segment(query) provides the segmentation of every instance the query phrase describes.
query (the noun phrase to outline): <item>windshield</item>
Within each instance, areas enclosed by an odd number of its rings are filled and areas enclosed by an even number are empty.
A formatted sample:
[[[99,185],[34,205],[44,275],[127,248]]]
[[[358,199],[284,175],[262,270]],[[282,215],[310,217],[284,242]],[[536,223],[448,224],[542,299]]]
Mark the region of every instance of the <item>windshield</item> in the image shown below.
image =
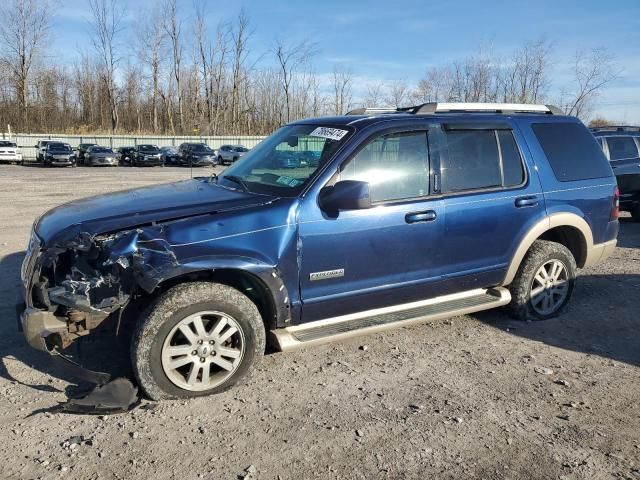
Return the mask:
[[[213,153],[213,152],[207,145],[201,144],[195,144],[191,147],[191,151],[195,153]]]
[[[47,148],[51,151],[71,151],[71,147],[69,145],[65,144],[49,144]]]
[[[113,153],[113,152],[110,148],[104,147],[91,147],[90,151],[93,153]]]
[[[342,128],[324,127],[313,125],[290,125],[281,128],[264,140],[221,174],[218,181],[223,185],[231,188],[244,189],[250,192],[289,197],[298,195],[318,170],[329,160],[346,139],[350,130]]]
[[[246,152],[250,151],[246,148],[241,146],[233,146],[235,147],[231,147],[231,150],[235,152]]]
[[[154,145],[139,145],[138,148],[139,151],[158,151],[158,147]]]
[[[0,141],[0,147],[16,147],[16,144],[11,142],[5,141]]]

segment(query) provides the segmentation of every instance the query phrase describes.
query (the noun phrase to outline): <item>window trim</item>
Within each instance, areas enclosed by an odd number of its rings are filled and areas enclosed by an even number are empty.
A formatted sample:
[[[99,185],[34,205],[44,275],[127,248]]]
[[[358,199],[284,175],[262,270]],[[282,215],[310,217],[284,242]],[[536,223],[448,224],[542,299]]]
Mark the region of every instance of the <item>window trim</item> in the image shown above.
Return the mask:
[[[606,155],[609,162],[616,162],[621,161],[632,160],[640,158],[640,142],[636,136],[626,135],[609,135],[605,136],[598,137],[603,139],[603,144],[606,145]],[[611,152],[608,141],[609,138],[630,138],[635,144],[638,155],[634,157],[628,157],[616,159],[611,159]]]
[[[449,147],[446,133],[449,131],[490,131],[494,132],[494,137],[496,141],[498,152],[501,181],[502,185],[448,192],[439,192],[438,198],[446,198],[464,195],[509,191],[521,189],[527,185],[529,181],[529,174],[522,149],[517,139],[512,126],[508,128],[494,128],[496,124],[478,123],[476,128],[443,130],[439,140],[444,144],[440,147],[441,155],[444,155],[447,160],[449,155]],[[509,186],[504,186],[504,175],[502,149],[498,137],[498,131],[509,131],[513,137],[519,156],[524,175],[523,180],[520,184]],[[439,162],[437,175],[441,178],[441,171]]]
[[[414,127],[396,127],[374,132],[361,142],[355,150],[338,165],[336,170],[329,180],[321,188],[334,184],[336,178],[347,164],[374,140],[381,137],[397,134],[424,133],[427,143],[427,154],[425,159],[425,163],[427,175],[427,193],[421,196],[407,197],[396,199],[383,200],[374,202],[372,200],[372,206],[377,206],[394,205],[403,203],[407,203],[434,198],[432,191],[432,176],[433,172],[432,168],[431,155],[432,150],[431,147],[432,141],[430,138],[430,132],[434,125],[417,125]]]

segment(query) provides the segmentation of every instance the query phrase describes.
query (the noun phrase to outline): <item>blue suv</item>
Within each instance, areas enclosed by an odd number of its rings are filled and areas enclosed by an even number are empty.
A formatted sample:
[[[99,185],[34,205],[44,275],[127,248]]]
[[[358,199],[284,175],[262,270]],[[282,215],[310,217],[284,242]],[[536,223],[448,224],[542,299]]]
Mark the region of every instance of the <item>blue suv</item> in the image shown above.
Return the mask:
[[[132,190],[72,202],[49,211],[36,221],[22,269],[24,304],[18,306],[24,335],[31,346],[54,354],[98,330],[122,334],[129,330],[132,368],[142,389],[152,400],[219,393],[241,379],[264,353],[267,339],[284,351],[384,329],[503,306],[517,319],[546,319],[557,316],[569,302],[578,270],[607,258],[615,248],[618,229],[618,197],[615,177],[596,140],[581,122],[542,105],[440,103],[395,110],[356,110],[346,115],[298,121],[282,127],[220,175]],[[318,161],[283,167],[277,159],[310,151]]]

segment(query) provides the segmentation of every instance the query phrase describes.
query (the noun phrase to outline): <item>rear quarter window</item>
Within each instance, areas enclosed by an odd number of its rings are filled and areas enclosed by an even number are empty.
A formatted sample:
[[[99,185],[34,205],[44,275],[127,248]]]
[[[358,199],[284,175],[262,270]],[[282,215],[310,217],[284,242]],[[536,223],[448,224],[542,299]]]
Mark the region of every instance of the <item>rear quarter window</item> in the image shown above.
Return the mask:
[[[533,123],[532,128],[558,181],[564,182],[611,177],[612,173],[604,154],[594,137],[582,124],[570,122]]]

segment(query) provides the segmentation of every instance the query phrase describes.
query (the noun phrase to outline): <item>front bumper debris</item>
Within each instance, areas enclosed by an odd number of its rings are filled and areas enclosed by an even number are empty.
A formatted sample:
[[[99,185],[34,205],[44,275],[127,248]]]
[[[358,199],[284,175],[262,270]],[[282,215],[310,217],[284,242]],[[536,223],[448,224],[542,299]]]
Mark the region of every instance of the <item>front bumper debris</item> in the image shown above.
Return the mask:
[[[67,322],[59,319],[53,313],[33,308],[25,308],[20,315],[20,323],[23,334],[29,345],[34,348],[41,351],[49,352],[45,339],[49,335],[57,333],[63,333],[67,331]]]

